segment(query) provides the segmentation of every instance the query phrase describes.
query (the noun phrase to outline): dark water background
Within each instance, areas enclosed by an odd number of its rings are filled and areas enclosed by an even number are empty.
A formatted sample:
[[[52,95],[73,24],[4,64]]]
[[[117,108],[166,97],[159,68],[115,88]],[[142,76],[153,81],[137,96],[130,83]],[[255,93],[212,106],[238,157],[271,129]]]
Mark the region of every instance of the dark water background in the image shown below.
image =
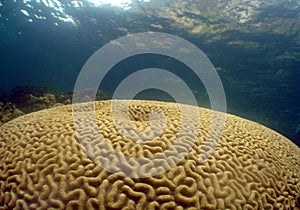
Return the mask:
[[[160,1],[153,1],[152,5],[147,2],[136,2],[129,11],[114,7],[94,7],[83,1],[81,7],[75,7],[67,1],[60,1],[63,8],[64,13],[39,1],[26,1],[0,0],[0,69],[1,73],[0,82],[0,89],[5,92],[9,92],[16,87],[24,85],[53,87],[57,92],[67,92],[73,89],[76,79],[82,67],[89,57],[98,49],[112,40],[130,33],[153,31],[165,32],[182,37],[196,45],[207,55],[218,71],[224,86],[227,99],[228,112],[260,123],[273,129],[293,140],[296,144],[300,145],[298,129],[300,124],[300,56],[299,19],[299,1],[266,1],[266,6],[257,8],[257,13],[250,19],[243,23],[243,9],[256,1],[246,1],[236,5],[231,4],[218,6],[223,1]],[[197,98],[199,106],[210,107],[209,101],[202,83],[194,77],[186,66],[179,62],[167,57],[149,54],[124,60],[113,68],[103,82],[100,88],[109,98],[121,80],[135,71],[145,68],[162,68],[172,71],[185,80],[193,91]],[[197,33],[190,33],[191,28],[175,24],[184,16],[199,21],[210,28]],[[148,90],[139,94],[137,98],[173,101],[172,97],[165,93],[155,90]],[[164,16],[158,11],[163,2],[165,7],[176,8],[172,4],[186,2],[185,6],[179,6],[183,12],[174,19],[170,12],[170,17]],[[191,3],[199,5],[199,10],[203,11],[200,15],[189,8]],[[237,11],[239,21],[234,22],[232,11]],[[61,20],[57,17],[72,17],[72,21]],[[225,8],[243,8],[233,10],[226,13]],[[296,22],[289,28],[285,23]],[[26,10],[29,14],[25,15],[21,10]],[[220,16],[216,11],[220,7]]]

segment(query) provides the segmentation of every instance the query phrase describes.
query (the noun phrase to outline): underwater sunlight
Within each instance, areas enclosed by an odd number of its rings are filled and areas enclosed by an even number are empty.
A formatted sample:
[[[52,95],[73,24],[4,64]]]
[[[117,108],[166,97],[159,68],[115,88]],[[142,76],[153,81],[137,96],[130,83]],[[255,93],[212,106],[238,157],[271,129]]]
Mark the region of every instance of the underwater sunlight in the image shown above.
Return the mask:
[[[133,2],[130,0],[88,0],[88,2],[95,4],[95,6],[107,5],[120,7],[125,9],[128,8],[129,4]]]

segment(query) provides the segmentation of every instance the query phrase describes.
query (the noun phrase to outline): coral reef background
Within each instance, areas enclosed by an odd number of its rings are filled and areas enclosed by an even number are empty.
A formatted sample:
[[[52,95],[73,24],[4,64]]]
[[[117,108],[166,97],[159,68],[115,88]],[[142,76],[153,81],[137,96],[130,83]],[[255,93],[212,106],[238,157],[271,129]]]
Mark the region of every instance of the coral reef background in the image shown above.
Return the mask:
[[[63,105],[71,104],[72,102],[73,92],[63,93],[56,93],[53,89],[46,87],[42,87],[26,86],[22,87],[18,86],[9,93],[0,92],[0,125],[13,119],[28,113]],[[91,90],[85,90],[81,92],[74,94],[74,97],[80,98],[79,102],[85,102],[93,100],[90,96],[91,96]],[[96,96],[96,100],[102,100],[107,99],[103,92],[99,91]]]

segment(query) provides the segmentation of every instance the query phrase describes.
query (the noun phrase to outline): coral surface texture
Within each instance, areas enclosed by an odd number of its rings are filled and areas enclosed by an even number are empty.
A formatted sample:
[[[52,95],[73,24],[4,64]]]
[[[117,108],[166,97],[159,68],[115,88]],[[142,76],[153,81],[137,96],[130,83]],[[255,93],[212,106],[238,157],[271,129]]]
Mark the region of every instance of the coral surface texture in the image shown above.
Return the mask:
[[[32,113],[19,117],[1,126],[0,152],[0,209],[161,209],[297,209],[300,192],[300,149],[288,139],[273,130],[251,121],[235,116],[188,105],[183,105],[186,115],[199,113],[199,122],[183,119],[181,106],[177,103],[135,100],[128,101],[128,109],[123,109],[120,101],[107,100],[79,104],[72,109],[72,105],[61,106]],[[217,130],[220,126],[213,126],[214,118],[216,124],[221,123],[224,115],[224,125],[219,137]],[[127,176],[113,172],[127,168]],[[104,150],[110,146],[118,156]],[[82,118],[74,117],[74,110]],[[199,126],[193,131],[189,132],[195,125]],[[91,111],[95,119],[90,118]],[[129,159],[129,164],[123,158]]]

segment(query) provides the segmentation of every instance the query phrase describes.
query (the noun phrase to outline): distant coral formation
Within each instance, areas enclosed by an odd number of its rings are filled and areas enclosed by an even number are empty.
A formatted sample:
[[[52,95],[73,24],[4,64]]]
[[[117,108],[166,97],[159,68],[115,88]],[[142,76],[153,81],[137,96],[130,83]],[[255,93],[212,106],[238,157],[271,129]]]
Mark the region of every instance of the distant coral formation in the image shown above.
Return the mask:
[[[2,92],[0,94],[0,125],[24,114],[41,110],[63,105],[71,104],[72,102],[73,92],[63,93],[57,93],[50,88],[46,87],[22,86],[18,86],[11,91],[7,94]],[[74,96],[77,102],[83,102],[92,101],[92,90],[86,89],[82,91],[74,94]],[[107,99],[102,91],[98,90],[95,100],[100,100]]]
[[[7,122],[12,119],[16,118],[24,114],[23,112],[16,108],[15,104],[14,104],[10,102],[1,102],[0,100],[0,125],[1,125],[6,122]]]

